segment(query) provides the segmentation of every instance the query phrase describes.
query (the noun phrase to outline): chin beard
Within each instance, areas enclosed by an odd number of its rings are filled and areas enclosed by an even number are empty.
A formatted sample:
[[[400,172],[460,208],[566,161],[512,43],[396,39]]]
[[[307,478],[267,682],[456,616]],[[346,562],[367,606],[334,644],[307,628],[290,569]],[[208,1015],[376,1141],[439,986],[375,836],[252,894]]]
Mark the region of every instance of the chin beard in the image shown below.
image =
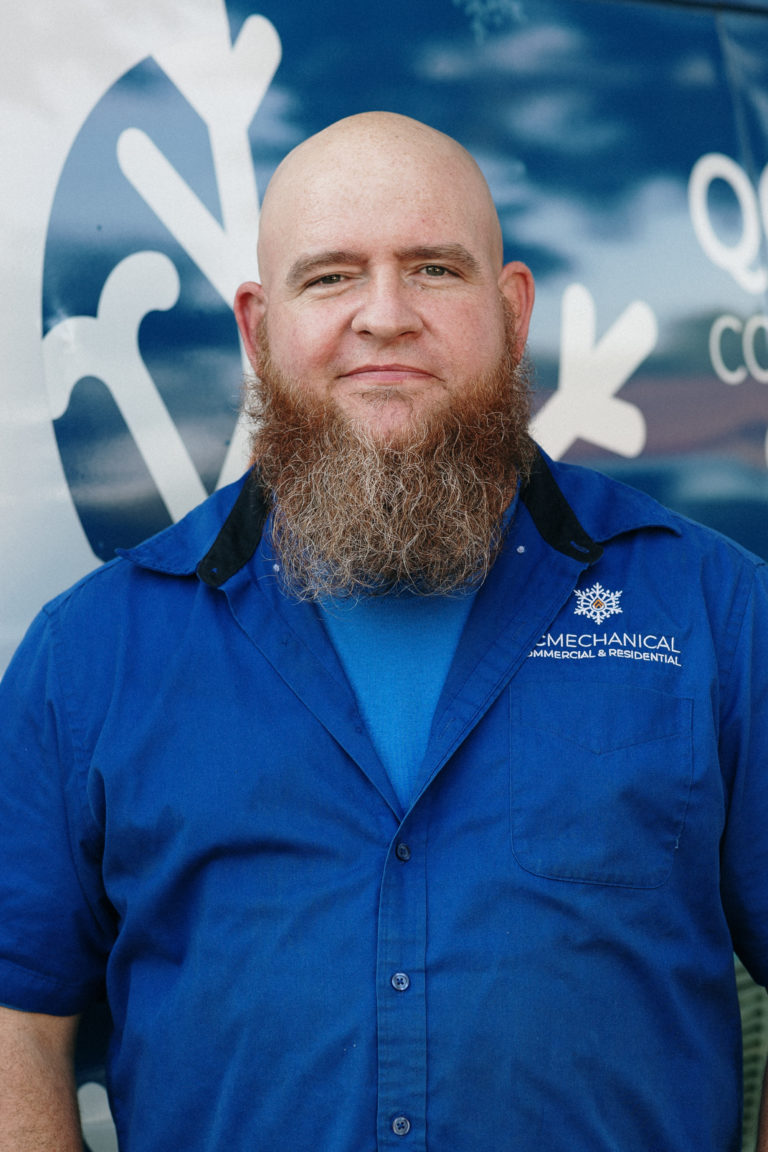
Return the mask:
[[[401,590],[424,595],[457,594],[481,585],[502,545],[504,513],[519,482],[530,470],[536,449],[527,431],[530,412],[530,369],[525,357],[516,362],[509,346],[495,369],[474,381],[445,408],[415,419],[395,440],[376,440],[361,423],[348,419],[336,406],[303,392],[299,381],[287,380],[272,362],[262,331],[260,377],[247,380],[246,411],[252,422],[251,455],[269,496],[273,512],[272,537],[284,587],[291,596],[306,600],[377,595]]]

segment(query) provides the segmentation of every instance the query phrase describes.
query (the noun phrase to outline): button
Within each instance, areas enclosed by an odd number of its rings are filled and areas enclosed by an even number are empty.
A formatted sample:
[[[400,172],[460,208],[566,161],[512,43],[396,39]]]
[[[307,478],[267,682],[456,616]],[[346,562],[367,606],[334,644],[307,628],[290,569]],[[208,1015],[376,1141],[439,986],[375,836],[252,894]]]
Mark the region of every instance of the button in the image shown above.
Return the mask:
[[[405,972],[396,972],[391,978],[392,987],[396,990],[402,992],[406,991],[410,985],[410,978]]]
[[[411,857],[411,853],[410,849],[406,843],[401,842],[396,845],[396,855],[399,860],[405,862],[409,861]]]
[[[411,1124],[407,1117],[403,1116],[397,1116],[392,1122],[392,1129],[395,1134],[399,1136],[404,1136],[408,1134],[411,1128]]]

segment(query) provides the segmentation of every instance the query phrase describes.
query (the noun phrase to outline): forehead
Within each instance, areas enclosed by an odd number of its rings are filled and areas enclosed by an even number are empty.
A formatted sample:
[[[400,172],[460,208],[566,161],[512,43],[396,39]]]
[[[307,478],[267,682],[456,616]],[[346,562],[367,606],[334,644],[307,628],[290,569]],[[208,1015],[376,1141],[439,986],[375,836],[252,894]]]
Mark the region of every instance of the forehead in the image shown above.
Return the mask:
[[[302,158],[277,177],[265,198],[260,229],[259,260],[262,278],[283,274],[298,256],[320,251],[344,250],[365,253],[369,258],[421,247],[461,245],[483,265],[496,268],[501,266],[501,239],[496,215],[485,183],[472,162],[446,148],[404,149],[349,145]]]

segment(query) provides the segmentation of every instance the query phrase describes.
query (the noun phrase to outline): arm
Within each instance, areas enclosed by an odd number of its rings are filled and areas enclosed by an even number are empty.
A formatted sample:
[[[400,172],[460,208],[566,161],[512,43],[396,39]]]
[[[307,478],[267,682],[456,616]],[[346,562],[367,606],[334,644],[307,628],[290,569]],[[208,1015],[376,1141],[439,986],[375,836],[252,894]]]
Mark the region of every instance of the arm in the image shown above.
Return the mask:
[[[768,1152],[768,1066],[767,1064],[763,1082],[763,1088],[758,1129],[758,1138],[756,1148],[756,1152]]]
[[[57,1148],[57,1152],[81,1152],[83,1148],[75,1088],[73,1056],[78,1016],[58,1017],[17,1011],[0,1007],[0,1152],[32,1152],[37,1149]]]

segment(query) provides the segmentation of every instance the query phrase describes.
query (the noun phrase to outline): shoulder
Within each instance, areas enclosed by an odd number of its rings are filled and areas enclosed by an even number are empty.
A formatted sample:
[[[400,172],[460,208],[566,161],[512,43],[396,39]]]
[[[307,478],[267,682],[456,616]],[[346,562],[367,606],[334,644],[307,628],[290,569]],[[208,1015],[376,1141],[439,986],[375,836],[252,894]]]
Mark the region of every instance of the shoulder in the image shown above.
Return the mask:
[[[244,479],[215,493],[176,524],[98,567],[46,604],[29,631],[49,643],[62,643],[67,647],[75,645],[80,652],[90,647],[94,653],[129,636],[135,640],[142,634],[160,637],[173,627],[175,617],[188,611],[190,603],[205,589],[197,575],[198,566],[216,539],[244,484]]]
[[[622,481],[591,468],[548,460],[547,463],[558,486],[586,531],[596,540],[605,544],[627,535],[637,535],[651,542],[654,546],[678,555],[687,554],[704,558],[719,559],[723,564],[747,571],[766,569],[766,561],[748,550],[731,538],[667,507],[646,493]]]

